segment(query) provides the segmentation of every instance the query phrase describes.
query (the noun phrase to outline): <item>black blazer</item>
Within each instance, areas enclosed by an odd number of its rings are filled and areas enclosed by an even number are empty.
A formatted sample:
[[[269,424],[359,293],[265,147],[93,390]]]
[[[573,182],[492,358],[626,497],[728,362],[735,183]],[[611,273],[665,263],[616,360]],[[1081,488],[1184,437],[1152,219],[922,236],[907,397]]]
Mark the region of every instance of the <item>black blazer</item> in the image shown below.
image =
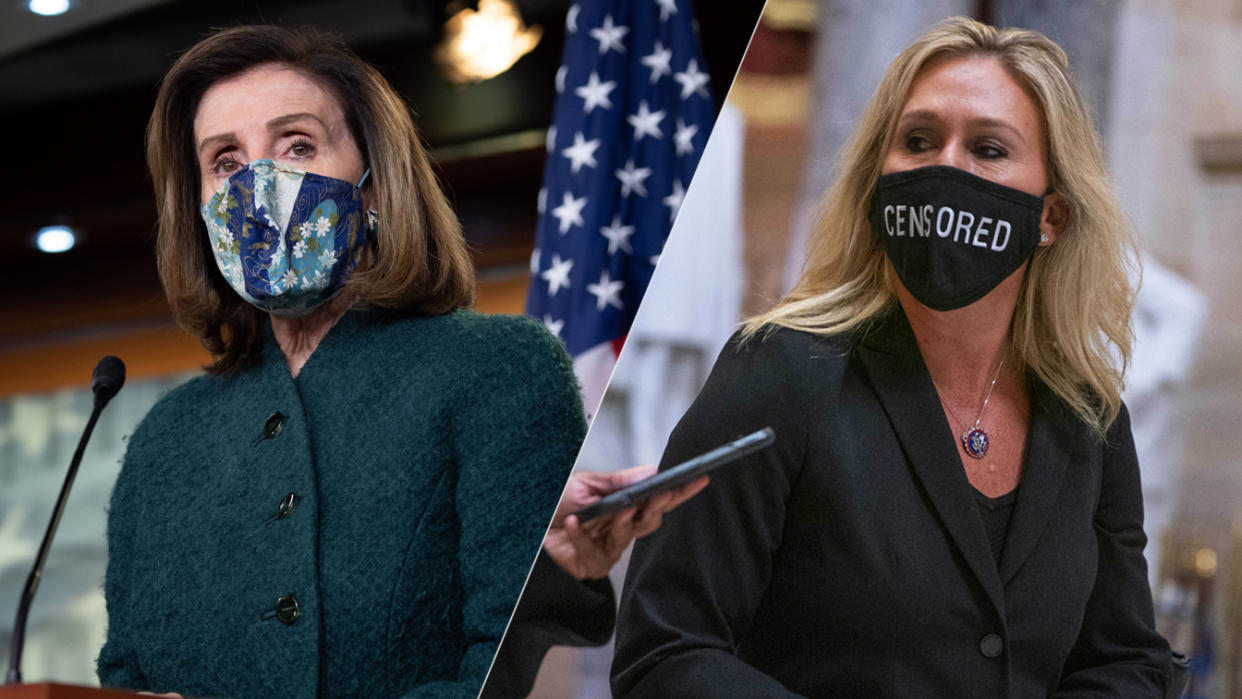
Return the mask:
[[[612,635],[615,621],[615,600],[611,584],[607,578],[579,581],[566,572],[541,548],[478,699],[517,699],[529,695],[544,656],[553,645],[596,646],[606,644]]]
[[[725,347],[703,391],[674,431],[661,463],[665,467],[767,424],[778,434],[775,447],[717,472],[707,490],[666,516],[662,528],[636,544],[623,592],[612,681],[617,696],[1056,697],[1162,697],[1171,662],[1167,642],[1155,630],[1146,571],[1139,472],[1127,415],[1124,410],[1102,443],[1045,387],[1034,380],[1028,440],[1016,504],[999,566],[995,562],[948,424],[904,314],[896,310],[859,341],[785,330]]]

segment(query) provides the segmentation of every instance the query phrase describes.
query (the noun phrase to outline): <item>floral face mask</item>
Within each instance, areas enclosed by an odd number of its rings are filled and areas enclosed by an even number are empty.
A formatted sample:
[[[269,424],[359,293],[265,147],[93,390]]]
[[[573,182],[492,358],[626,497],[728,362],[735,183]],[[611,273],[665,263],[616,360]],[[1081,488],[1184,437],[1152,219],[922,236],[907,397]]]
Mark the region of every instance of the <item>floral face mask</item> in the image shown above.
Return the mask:
[[[201,209],[217,265],[230,286],[250,304],[275,315],[303,316],[339,294],[356,267],[363,251],[375,241],[376,213],[364,210],[361,188],[369,174],[369,168],[357,184],[285,167],[266,159],[251,162],[230,177]]]

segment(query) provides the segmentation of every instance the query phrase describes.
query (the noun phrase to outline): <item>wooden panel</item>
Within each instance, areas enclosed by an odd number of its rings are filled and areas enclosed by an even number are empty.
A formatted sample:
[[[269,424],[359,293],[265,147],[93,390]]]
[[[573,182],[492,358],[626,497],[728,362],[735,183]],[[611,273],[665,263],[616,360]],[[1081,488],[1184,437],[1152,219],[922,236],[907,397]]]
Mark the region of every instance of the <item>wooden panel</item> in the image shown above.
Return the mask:
[[[526,294],[529,283],[529,275],[525,273],[502,279],[483,281],[479,283],[475,307],[480,312],[492,314],[523,314],[525,307]]]
[[[210,357],[197,341],[170,323],[164,326],[127,331],[43,346],[8,351],[0,355],[0,396],[21,393],[52,391],[67,386],[88,385],[93,370],[100,357],[110,354],[123,358],[127,368],[127,380],[190,371],[207,363]]]
[[[206,364],[210,358],[199,342],[169,322],[135,329],[86,329],[75,335],[69,335],[64,341],[0,352],[0,397],[19,393],[46,392],[69,386],[84,386],[89,384],[91,374],[100,357],[112,353],[126,362],[128,380],[192,371]],[[476,308],[483,313],[523,313],[529,275],[520,274],[480,283]]]

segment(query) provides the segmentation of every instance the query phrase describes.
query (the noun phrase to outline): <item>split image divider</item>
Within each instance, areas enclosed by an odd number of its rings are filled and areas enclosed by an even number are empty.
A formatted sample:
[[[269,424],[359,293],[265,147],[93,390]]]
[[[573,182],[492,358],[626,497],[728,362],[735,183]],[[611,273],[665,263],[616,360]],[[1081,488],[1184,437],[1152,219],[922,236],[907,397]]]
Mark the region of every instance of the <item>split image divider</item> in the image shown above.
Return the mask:
[[[896,10],[842,2],[768,4],[716,124],[636,318],[578,458],[576,470],[608,471],[658,462],[674,426],[701,388],[722,346],[743,319],[770,309],[798,278],[808,234],[820,200],[833,175],[833,162],[889,63],[898,52],[939,20],[959,14],[1002,25],[1031,27],[1054,38],[1068,50],[1076,77],[1105,138],[1133,127],[1112,121],[1109,109],[1118,92],[1137,94],[1119,67],[1110,28],[1106,42],[1085,27],[1114,27],[1118,12],[1088,24],[1082,12],[1107,12],[1100,7],[1051,7],[1016,1],[983,4],[958,2],[906,3]],[[560,647],[528,656],[543,662],[532,697],[608,697],[612,646],[572,648],[561,638]],[[612,597],[600,583],[590,596],[564,597],[563,612],[579,612]],[[538,581],[563,591],[565,581],[533,574],[517,612],[534,611],[532,588]],[[1147,506],[1161,529],[1147,533],[1155,542],[1171,516],[1158,493]],[[611,570],[610,588],[618,594],[624,585],[626,557]],[[1156,483],[1167,483],[1161,462],[1143,458],[1144,478],[1150,470]],[[483,696],[509,696],[495,668]],[[1147,547],[1154,583],[1163,548]],[[1194,311],[1193,298],[1170,281],[1167,289]],[[515,626],[511,626],[501,658],[515,646]],[[578,638],[571,645],[588,646],[599,640]],[[527,642],[531,648],[551,641],[547,637]],[[817,4],[819,13],[798,11]],[[1153,433],[1163,434],[1163,425],[1153,424]],[[1173,573],[1159,573],[1167,585]],[[848,18],[834,24],[828,17]]]

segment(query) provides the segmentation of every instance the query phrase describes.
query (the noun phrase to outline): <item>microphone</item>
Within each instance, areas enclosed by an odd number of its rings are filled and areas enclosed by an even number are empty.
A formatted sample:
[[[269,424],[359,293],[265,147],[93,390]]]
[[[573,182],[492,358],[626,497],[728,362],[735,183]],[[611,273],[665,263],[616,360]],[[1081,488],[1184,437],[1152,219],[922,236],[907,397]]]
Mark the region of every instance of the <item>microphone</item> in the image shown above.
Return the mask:
[[[49,523],[38,552],[34,566],[28,578],[20,600],[13,628],[9,667],[6,677],[6,684],[21,684],[20,664],[24,642],[27,616],[40,580],[52,539],[65,509],[66,501],[82,459],[86,445],[102,410],[121,388],[125,379],[125,366],[118,357],[106,356],[100,360],[92,374],[92,391],[94,395],[94,407],[72,459]]]
[[[110,355],[102,358],[97,365],[92,374],[92,390],[94,394],[96,403],[105,405],[118,393],[125,381],[125,365],[119,358]]]

